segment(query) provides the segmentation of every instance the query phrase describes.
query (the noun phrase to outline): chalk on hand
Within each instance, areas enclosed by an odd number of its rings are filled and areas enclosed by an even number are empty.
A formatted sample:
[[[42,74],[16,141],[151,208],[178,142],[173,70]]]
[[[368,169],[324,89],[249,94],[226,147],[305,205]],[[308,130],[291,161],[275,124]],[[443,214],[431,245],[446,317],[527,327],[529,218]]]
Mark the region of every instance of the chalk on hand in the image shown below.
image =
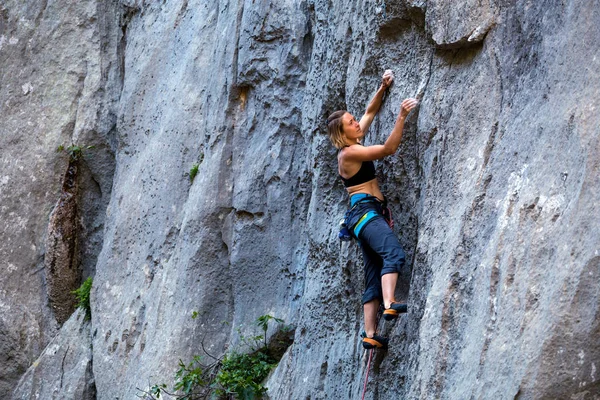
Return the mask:
[[[384,73],[382,78],[383,80],[382,84],[385,84],[389,89],[389,87],[392,83],[394,80],[394,75],[392,70],[391,69],[387,69]],[[387,78],[387,83],[385,83],[386,81]]]

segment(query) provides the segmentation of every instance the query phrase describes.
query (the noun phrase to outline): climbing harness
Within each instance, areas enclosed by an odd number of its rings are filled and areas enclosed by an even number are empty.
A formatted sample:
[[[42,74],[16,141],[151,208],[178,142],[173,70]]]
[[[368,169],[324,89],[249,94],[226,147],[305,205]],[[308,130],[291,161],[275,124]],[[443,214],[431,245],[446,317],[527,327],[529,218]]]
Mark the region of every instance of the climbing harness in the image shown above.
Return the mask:
[[[358,239],[358,235],[366,223],[377,214],[368,203],[374,203],[375,201],[379,201],[376,197],[366,194],[358,194],[351,196],[351,207],[346,211],[343,219],[340,223],[340,231],[338,235],[339,239],[343,241],[349,241],[354,238]]]
[[[383,217],[391,228],[393,228],[393,220],[391,211],[387,206],[387,200],[381,201],[377,197],[367,194],[360,193],[351,196],[351,206],[346,212],[344,217],[340,223],[340,229],[337,237],[342,241],[349,241],[354,238],[358,239],[359,234],[364,227],[370,220],[379,215]],[[374,203],[375,209],[372,208]]]

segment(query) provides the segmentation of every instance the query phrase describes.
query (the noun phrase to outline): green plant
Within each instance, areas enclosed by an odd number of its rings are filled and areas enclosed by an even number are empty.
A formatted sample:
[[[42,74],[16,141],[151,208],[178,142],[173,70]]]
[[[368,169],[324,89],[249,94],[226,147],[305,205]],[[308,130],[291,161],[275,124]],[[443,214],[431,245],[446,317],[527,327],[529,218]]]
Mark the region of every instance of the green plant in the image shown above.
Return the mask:
[[[82,309],[85,313],[85,320],[91,320],[90,293],[93,281],[92,277],[88,277],[82,284],[79,288],[71,292],[76,296],[78,302],[77,307]]]
[[[259,327],[263,330],[263,337],[264,343],[263,348],[267,349],[267,344],[266,339],[267,335],[268,325],[270,321],[274,321],[280,324],[284,322],[283,320],[272,316],[267,314],[268,315],[263,315],[258,318],[256,322]]]
[[[192,183],[194,179],[198,172],[199,168],[199,164],[195,163],[197,164],[193,164],[192,169],[191,167],[189,174],[190,180]]]
[[[242,354],[233,352],[225,356],[222,362],[221,368],[214,381],[223,388],[217,390],[217,395],[235,394],[238,399],[249,399],[260,398],[267,390],[262,384],[262,382],[277,363],[273,360],[262,349],[250,354]]]
[[[263,334],[249,337],[245,337],[241,335],[241,341],[251,347],[251,352],[243,354],[236,352],[231,352],[224,357],[220,370],[216,377],[215,382],[223,388],[217,390],[217,394],[221,395],[228,394],[235,394],[238,399],[249,399],[260,398],[267,390],[262,384],[262,382],[273,368],[277,365],[277,360],[272,357],[269,350],[267,340],[268,323],[272,321],[283,324],[283,320],[267,314],[259,317],[256,321],[257,326],[262,330]]]
[[[163,393],[166,393],[167,385],[163,383],[163,384],[158,385],[154,385],[150,388],[150,392],[144,392],[149,395],[153,398],[159,399]]]
[[[158,399],[166,395],[179,400],[187,400],[206,399],[214,389],[209,385],[215,379],[216,371],[220,364],[220,360],[216,359],[217,362],[210,365],[204,365],[200,356],[194,356],[191,362],[187,365],[181,360],[179,360],[179,368],[175,375],[175,382],[172,389],[168,390],[168,386],[165,383],[153,385],[148,391],[144,391],[138,388],[139,391],[143,392],[145,396],[137,396],[146,399]]]
[[[69,156],[71,161],[76,161],[82,158],[84,154],[84,150],[89,150],[94,148],[95,146],[92,145],[88,146],[81,146],[73,144],[72,145],[68,147],[65,149],[64,145],[59,145],[57,148],[57,152],[66,151]]]
[[[182,392],[187,395],[191,394],[196,387],[205,386],[207,383],[204,378],[200,356],[194,356],[192,362],[187,366],[179,359],[179,367],[180,367],[175,376],[175,382],[174,389]],[[182,400],[192,400],[187,397],[183,396]]]
[[[266,339],[268,328],[271,321],[283,323],[281,319],[268,315],[263,315],[255,321],[264,334],[247,337],[240,335],[241,342],[250,347],[250,352],[244,353],[233,351],[225,355],[222,359],[211,356],[204,348],[203,341],[202,346],[205,353],[215,361],[209,365],[202,364],[201,356],[194,356],[192,361],[187,365],[179,359],[179,368],[175,375],[175,382],[171,390],[165,383],[151,386],[148,391],[137,389],[144,394],[137,396],[146,399],[158,399],[166,395],[179,400],[190,400],[214,398],[209,396],[215,395],[221,398],[247,400],[259,398],[268,391],[261,383],[277,364],[277,360],[271,356]],[[193,311],[192,319],[197,318],[199,312]]]

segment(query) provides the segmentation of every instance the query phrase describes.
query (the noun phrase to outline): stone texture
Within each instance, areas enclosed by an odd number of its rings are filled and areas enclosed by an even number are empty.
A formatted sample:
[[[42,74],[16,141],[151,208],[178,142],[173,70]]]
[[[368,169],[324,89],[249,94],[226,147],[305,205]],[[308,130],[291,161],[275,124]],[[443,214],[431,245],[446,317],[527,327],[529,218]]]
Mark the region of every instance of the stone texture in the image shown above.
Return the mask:
[[[127,398],[137,389],[172,378],[179,358],[188,359],[201,352],[201,340],[212,354],[219,354],[231,338],[234,347],[239,326],[249,332],[254,319],[268,312],[291,323],[302,292],[303,254],[295,250],[305,236],[292,233],[291,221],[306,208],[307,197],[295,192],[296,185],[308,187],[311,182],[299,181],[294,170],[304,163],[304,150],[299,155],[294,141],[304,140],[300,130],[300,112],[302,64],[297,63],[305,48],[291,40],[304,34],[306,22],[298,18],[302,10],[286,7],[286,13],[296,15],[283,29],[278,21],[267,18],[263,29],[254,29],[258,16],[248,5],[232,2],[208,4],[188,2],[171,7],[148,5],[135,9],[127,26],[127,46],[125,54],[125,75],[118,126],[119,148],[115,180],[126,184],[115,184],[107,215],[107,230],[94,281],[100,282],[93,292],[92,324],[98,328],[94,343],[94,369],[100,396]],[[194,163],[199,163],[199,172],[192,185],[187,174]],[[215,35],[234,39],[215,42]],[[146,42],[159,40],[160,44],[148,47]],[[201,316],[195,320],[190,319],[194,310]],[[146,373],[140,373],[140,365],[145,365]]]
[[[92,354],[90,325],[89,321],[84,321],[84,312],[78,309],[65,323],[40,356],[21,378],[12,395],[13,400],[37,399],[84,400],[91,400],[96,398],[96,391],[92,374]]]
[[[457,2],[452,2],[441,0],[428,0],[424,8],[426,11],[426,28],[432,39],[438,48],[456,48],[468,46],[475,43],[481,42],[490,29],[497,23],[497,15],[501,5],[499,2],[486,0],[469,0]]]
[[[188,360],[204,348],[215,355],[240,345],[237,330],[250,335],[254,319],[268,312],[296,326],[294,341],[267,382],[272,399],[359,399],[367,360],[360,346],[362,270],[358,246],[337,241],[337,225],[348,200],[336,173],[335,150],[326,138],[324,119],[335,109],[347,109],[359,117],[388,67],[397,77],[365,141],[379,144],[388,136],[403,98],[415,95],[422,102],[408,119],[400,152],[376,164],[383,190],[391,201],[399,237],[410,259],[396,295],[409,301],[409,313],[396,323],[382,323],[382,331],[392,339],[390,351],[376,354],[367,399],[559,398],[592,400],[600,396],[597,372],[600,244],[595,223],[599,213],[599,44],[600,8],[595,0],[574,2],[408,1],[221,1],[210,3],[187,0],[157,3],[131,0],[118,3],[89,2],[41,13],[31,5],[3,4],[0,16],[2,66],[12,73],[2,77],[2,137],[2,214],[11,229],[1,255],[16,251],[10,244],[26,232],[37,247],[20,249],[0,278],[2,350],[21,358],[0,375],[7,388],[35,357],[31,346],[15,346],[19,331],[41,349],[57,328],[46,326],[24,334],[22,316],[32,314],[31,321],[47,321],[42,277],[20,298],[14,284],[43,260],[47,216],[57,200],[64,166],[50,144],[45,152],[25,141],[17,115],[39,118],[43,104],[35,73],[39,70],[66,81],[65,66],[87,65],[82,94],[77,114],[67,106],[53,108],[51,131],[41,138],[56,145],[72,135],[100,141],[106,152],[87,171],[99,184],[82,183],[81,216],[94,215],[93,234],[81,238],[88,274],[95,273],[92,300],[93,371],[99,399],[128,399],[154,383],[167,382],[175,373],[178,359]],[[55,25],[72,35],[58,43],[48,34],[27,70],[20,68],[27,41],[44,26],[59,19],[84,23]],[[24,143],[31,158],[55,168],[33,191],[13,154]],[[80,84],[66,87],[53,101],[71,105]],[[17,201],[28,193],[37,205],[30,210]],[[190,183],[189,170],[199,163],[199,174]],[[27,31],[16,28],[29,18]],[[100,40],[84,35],[101,31]]]
[[[597,349],[598,341],[592,321],[586,329],[571,329],[570,313],[597,313],[599,300],[597,291],[586,283],[590,269],[597,275],[598,235],[582,233],[591,215],[597,214],[598,197],[585,190],[598,183],[598,147],[595,143],[597,118],[591,110],[598,106],[598,86],[589,85],[594,69],[579,69],[579,61],[591,50],[578,38],[598,34],[597,24],[590,22],[599,16],[596,7],[556,5],[518,5],[504,9],[498,30],[489,34],[482,48],[450,53],[453,69],[432,75],[430,82],[441,93],[438,101],[424,99],[419,116],[420,128],[433,133],[429,147],[423,154],[425,188],[421,201],[419,240],[414,276],[423,275],[426,296],[419,294],[419,336],[414,348],[428,349],[419,353],[408,397],[426,397],[426,393],[449,397],[594,398],[598,395],[597,380],[585,371],[593,370],[592,350],[580,348],[580,339]],[[575,310],[573,305],[581,286],[586,288],[587,310]],[[462,101],[450,108],[443,106],[447,94],[458,94],[460,84]],[[477,387],[455,384],[462,381],[478,381]],[[572,338],[566,344],[560,339],[563,334]],[[571,380],[561,378],[564,374],[578,376]],[[411,289],[419,286],[413,278]],[[565,91],[561,87],[580,88]]]
[[[117,55],[118,20],[111,2],[39,2],[3,1],[0,7],[0,175],[0,234],[0,346],[2,350],[0,368],[0,393],[10,393],[19,378],[36,359],[57,332],[58,327],[48,303],[47,286],[44,264],[47,234],[50,215],[60,197],[63,180],[68,164],[68,154],[56,151],[59,145],[83,144],[97,146],[85,155],[80,165],[79,178],[80,195],[83,205],[80,210],[81,266],[84,276],[93,275],[102,242],[104,217],[112,183],[115,160],[110,138],[114,134],[116,103],[120,85]]]
[[[58,324],[63,324],[75,310],[77,301],[72,292],[77,289],[81,282],[80,256],[79,245],[81,241],[80,234],[80,223],[78,199],[79,189],[79,169],[78,154],[70,158],[64,178],[60,197],[49,219],[44,265],[47,283],[48,299]]]

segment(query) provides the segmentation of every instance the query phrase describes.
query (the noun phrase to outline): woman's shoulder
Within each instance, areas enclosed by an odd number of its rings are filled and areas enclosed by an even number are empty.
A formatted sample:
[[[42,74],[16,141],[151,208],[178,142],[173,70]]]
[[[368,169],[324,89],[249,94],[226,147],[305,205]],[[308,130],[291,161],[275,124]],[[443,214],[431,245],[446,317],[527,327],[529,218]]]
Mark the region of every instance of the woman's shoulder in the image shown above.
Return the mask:
[[[359,143],[355,143],[357,144],[347,145],[345,146],[338,151],[341,153],[349,150],[352,151],[357,150],[355,149],[366,147]]]
[[[348,145],[340,149],[338,154],[341,154],[342,156],[345,154],[351,154],[356,152],[357,151],[361,151],[359,150],[363,148],[366,147],[359,143],[356,144]]]
[[[353,145],[346,146],[339,150],[338,155],[338,162],[347,166],[354,165],[360,165],[362,161],[356,160],[356,151],[364,147],[362,144],[351,144]]]

